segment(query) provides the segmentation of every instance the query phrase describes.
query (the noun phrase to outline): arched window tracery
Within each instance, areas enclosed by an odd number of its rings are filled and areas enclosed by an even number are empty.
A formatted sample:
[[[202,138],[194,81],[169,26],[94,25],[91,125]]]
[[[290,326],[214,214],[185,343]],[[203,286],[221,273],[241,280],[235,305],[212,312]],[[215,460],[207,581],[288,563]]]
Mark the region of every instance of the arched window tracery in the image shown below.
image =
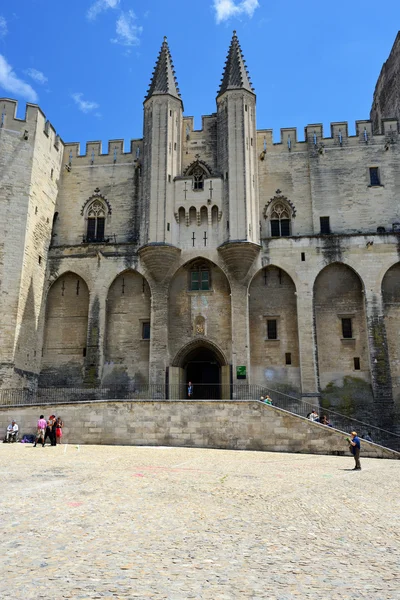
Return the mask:
[[[274,204],[271,210],[270,222],[271,224],[271,237],[283,237],[291,235],[290,227],[291,223],[290,214],[288,207],[282,202],[278,202]]]
[[[104,205],[100,200],[96,199],[89,206],[87,212],[87,227],[86,242],[100,242],[104,241],[105,227],[106,209]]]

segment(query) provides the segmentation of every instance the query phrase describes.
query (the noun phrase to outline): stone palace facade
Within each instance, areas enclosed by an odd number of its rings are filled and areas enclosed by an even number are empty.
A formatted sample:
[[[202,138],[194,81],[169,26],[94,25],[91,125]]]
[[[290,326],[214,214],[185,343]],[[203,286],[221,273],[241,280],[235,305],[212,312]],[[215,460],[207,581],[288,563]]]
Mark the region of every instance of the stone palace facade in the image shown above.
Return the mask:
[[[195,130],[192,117],[185,116],[167,40],[163,42],[145,100],[143,139],[132,140],[127,153],[122,140],[110,140],[105,150],[99,142],[87,142],[84,155],[76,143],[64,143],[37,105],[27,104],[25,120],[16,119],[16,100],[0,100],[0,385],[4,388],[163,383],[221,384],[222,395],[232,383],[250,383],[299,394],[304,398],[324,398],[341,407],[364,402],[378,406],[400,403],[400,159],[398,94],[383,94],[387,86],[400,81],[397,67],[386,63],[377,86],[371,120],[356,121],[356,135],[349,135],[347,122],[334,122],[327,137],[320,124],[307,125],[303,142],[293,128],[282,129],[280,143],[274,143],[272,131],[256,129],[256,98],[236,35],[234,31],[216,101],[216,113],[202,117],[202,130]],[[399,54],[399,36],[391,54]]]

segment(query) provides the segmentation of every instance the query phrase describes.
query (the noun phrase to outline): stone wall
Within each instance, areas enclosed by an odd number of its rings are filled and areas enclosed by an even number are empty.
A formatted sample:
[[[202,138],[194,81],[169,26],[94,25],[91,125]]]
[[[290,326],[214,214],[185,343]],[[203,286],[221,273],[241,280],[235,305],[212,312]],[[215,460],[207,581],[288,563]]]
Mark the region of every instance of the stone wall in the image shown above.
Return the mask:
[[[34,433],[37,420],[40,414],[48,415],[49,411],[54,411],[62,417],[65,426],[63,442],[77,444],[142,445],[157,445],[266,451],[345,455],[349,457],[349,467],[353,465],[346,440],[347,435],[276,408],[264,405],[258,402],[236,401],[168,401],[156,402],[152,401],[83,403],[74,405],[59,405],[56,410],[52,407],[24,407],[12,409],[0,409],[0,431],[4,431],[12,418],[19,424],[21,434]],[[362,457],[399,459],[400,454],[362,440]]]
[[[385,118],[396,118],[400,119],[400,32],[399,32],[394,43],[390,54],[383,66],[376,84],[370,115],[370,118],[373,123],[374,131],[381,132],[381,120]]]

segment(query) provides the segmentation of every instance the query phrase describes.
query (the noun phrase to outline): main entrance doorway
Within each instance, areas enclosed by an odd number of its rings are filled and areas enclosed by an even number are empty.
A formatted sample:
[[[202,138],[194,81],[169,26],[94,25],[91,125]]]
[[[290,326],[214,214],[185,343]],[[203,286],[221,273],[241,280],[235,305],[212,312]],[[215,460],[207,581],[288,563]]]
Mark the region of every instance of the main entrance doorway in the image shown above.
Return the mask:
[[[189,381],[192,385],[192,394],[190,398],[194,400],[209,399],[229,399],[231,395],[230,375],[231,369],[222,352],[215,344],[206,340],[195,340],[180,350],[169,369],[169,398],[189,399],[188,392]]]
[[[219,399],[221,396],[220,386],[221,382],[221,366],[214,352],[208,348],[202,347],[194,349],[189,353],[183,366],[186,373],[186,384],[192,383],[193,389],[193,399]]]

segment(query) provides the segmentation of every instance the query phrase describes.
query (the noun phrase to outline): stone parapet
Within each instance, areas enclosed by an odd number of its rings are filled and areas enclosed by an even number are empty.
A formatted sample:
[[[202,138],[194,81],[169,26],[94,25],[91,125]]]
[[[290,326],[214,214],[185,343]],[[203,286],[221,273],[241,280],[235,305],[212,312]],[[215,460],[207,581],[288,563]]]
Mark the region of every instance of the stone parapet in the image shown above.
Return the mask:
[[[153,445],[269,451],[312,454],[348,455],[351,460],[346,439],[348,434],[310,421],[274,407],[263,405],[256,401],[149,401],[113,401],[58,405],[56,410],[51,406],[8,407],[0,409],[0,429],[4,432],[11,419],[16,419],[22,435],[35,433],[36,422],[40,414],[55,412],[62,417],[65,424],[63,442],[77,444],[134,445]],[[400,453],[362,440],[361,457],[399,459]]]

